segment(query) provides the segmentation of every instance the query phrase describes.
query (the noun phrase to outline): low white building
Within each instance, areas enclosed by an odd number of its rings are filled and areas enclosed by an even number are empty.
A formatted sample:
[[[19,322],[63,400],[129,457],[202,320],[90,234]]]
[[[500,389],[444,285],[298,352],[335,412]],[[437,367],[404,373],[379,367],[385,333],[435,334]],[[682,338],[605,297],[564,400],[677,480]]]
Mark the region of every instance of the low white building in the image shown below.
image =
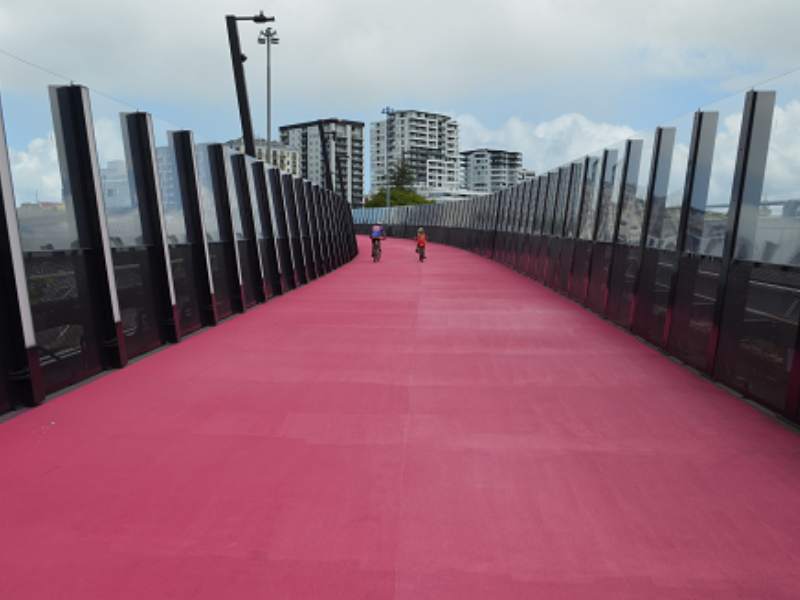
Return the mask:
[[[282,171],[297,176],[301,176],[301,160],[299,151],[297,149],[278,141],[273,140],[270,144],[271,156],[267,158],[267,141],[263,138],[256,138],[255,142],[256,158],[277,167]],[[226,143],[227,146],[238,152],[244,152],[244,145],[241,137],[240,139],[231,140]]]
[[[461,163],[464,188],[482,193],[493,193],[518,183],[522,180],[522,153],[483,148],[461,152]]]
[[[478,192],[471,190],[464,189],[442,190],[422,190],[427,193],[421,195],[437,203],[458,201],[471,199],[479,196],[486,195],[482,192]]]

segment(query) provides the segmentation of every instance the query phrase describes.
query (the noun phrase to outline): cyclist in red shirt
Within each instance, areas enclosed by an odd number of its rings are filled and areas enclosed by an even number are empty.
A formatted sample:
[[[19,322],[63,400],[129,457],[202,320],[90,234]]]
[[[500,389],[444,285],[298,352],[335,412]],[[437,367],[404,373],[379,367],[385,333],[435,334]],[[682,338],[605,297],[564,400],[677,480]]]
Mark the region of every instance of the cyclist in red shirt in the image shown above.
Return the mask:
[[[419,227],[417,231],[416,240],[416,251],[419,256],[419,261],[422,262],[426,259],[426,253],[427,237],[425,233],[424,228]]]

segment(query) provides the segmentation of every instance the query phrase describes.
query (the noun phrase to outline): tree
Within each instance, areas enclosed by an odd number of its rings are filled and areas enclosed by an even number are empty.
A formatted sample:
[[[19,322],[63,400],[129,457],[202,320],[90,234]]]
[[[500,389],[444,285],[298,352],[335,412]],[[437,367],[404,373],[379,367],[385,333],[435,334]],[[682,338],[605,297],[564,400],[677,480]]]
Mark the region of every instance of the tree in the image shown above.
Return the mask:
[[[401,159],[399,163],[390,169],[390,184],[392,188],[410,189],[415,182],[415,175],[413,170],[405,159]]]
[[[391,206],[419,205],[422,204],[432,204],[433,202],[427,199],[410,189],[402,188],[393,188],[391,192]],[[381,190],[376,193],[363,205],[368,208],[379,207],[386,207],[386,195],[385,190]]]
[[[432,204],[433,202],[416,193],[412,187],[415,182],[415,177],[414,172],[407,160],[401,159],[398,163],[389,169],[389,178],[391,193],[391,206],[397,206],[427,204]],[[386,207],[386,190],[382,189],[371,197],[365,204],[365,207]]]

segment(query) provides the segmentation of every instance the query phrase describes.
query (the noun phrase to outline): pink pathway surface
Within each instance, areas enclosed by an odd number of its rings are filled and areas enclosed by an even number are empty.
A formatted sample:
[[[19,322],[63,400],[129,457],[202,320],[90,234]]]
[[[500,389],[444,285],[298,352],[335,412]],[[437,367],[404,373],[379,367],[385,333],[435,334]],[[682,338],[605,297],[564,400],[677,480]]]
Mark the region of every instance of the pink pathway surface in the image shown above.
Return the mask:
[[[555,293],[503,267],[460,250],[431,245],[427,264],[418,264],[409,241],[387,240],[382,263],[373,265],[363,239],[361,256],[339,271],[0,424],[0,599],[57,599],[533,599],[800,598],[800,435]]]

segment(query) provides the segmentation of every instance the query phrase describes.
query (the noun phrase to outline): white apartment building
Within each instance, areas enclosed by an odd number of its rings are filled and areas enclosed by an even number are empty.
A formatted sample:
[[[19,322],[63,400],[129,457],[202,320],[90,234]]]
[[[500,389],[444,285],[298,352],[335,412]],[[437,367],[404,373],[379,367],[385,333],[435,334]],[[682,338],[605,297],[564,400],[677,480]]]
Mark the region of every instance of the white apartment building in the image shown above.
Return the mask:
[[[267,159],[267,141],[263,138],[257,138],[254,140],[256,153],[256,158],[277,167],[282,171],[296,176],[300,176],[301,170],[301,160],[299,151],[294,148],[275,140],[271,141],[270,146],[270,150],[271,157]],[[244,152],[244,146],[242,138],[231,140],[226,143],[227,146],[238,152]]]
[[[126,162],[123,160],[110,160],[105,166],[101,166],[99,170],[104,203],[106,208],[113,209],[127,209],[136,206],[135,196],[132,191]]]
[[[309,122],[286,125],[279,128],[282,142],[298,151],[300,156],[301,175],[310,181],[323,186],[327,186],[326,178],[331,177],[334,191],[342,193],[351,205],[359,205],[363,202],[364,180],[364,122],[330,118]]]
[[[445,115],[413,110],[394,111],[387,120],[373,122],[370,129],[371,167],[371,192],[374,193],[387,186],[387,165],[391,170],[402,161],[409,166],[414,175],[414,190],[425,196],[446,190],[455,190],[459,188],[459,129],[457,121]]]
[[[464,188],[482,193],[492,193],[516,184],[523,179],[522,158],[522,153],[482,148],[462,152],[461,157]]]

